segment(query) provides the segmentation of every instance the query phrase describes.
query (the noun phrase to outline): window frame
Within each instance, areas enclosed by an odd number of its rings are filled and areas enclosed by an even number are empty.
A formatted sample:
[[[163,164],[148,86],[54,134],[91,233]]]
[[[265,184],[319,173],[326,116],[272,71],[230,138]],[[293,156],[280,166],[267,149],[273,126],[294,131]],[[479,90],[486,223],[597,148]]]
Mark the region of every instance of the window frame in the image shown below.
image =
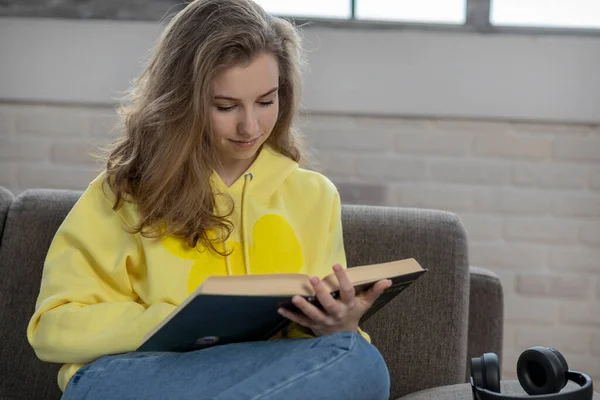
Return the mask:
[[[561,35],[574,36],[587,36],[600,37],[600,28],[539,27],[535,26],[515,26],[493,25],[490,20],[491,0],[466,0],[466,16],[464,24],[448,23],[389,21],[369,20],[356,18],[357,0],[349,0],[351,9],[350,19],[340,18],[335,19],[314,17],[308,18],[289,16],[282,16],[301,26],[308,26],[339,28],[370,29],[384,29],[407,30],[411,29],[437,31],[478,33],[485,34]]]

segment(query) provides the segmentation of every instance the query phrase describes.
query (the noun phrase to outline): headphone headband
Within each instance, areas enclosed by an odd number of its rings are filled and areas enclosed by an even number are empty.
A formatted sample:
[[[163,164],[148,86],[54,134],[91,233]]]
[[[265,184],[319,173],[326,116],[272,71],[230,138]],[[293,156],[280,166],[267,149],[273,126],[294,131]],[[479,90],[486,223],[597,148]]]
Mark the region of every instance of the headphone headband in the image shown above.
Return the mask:
[[[561,393],[522,396],[510,396],[477,387],[474,383],[472,376],[470,379],[471,385],[475,399],[478,400],[527,400],[531,399],[556,400],[592,400],[593,396],[593,390],[592,379],[586,373],[569,370],[567,373],[567,379],[576,383],[581,387],[571,391],[565,391]]]

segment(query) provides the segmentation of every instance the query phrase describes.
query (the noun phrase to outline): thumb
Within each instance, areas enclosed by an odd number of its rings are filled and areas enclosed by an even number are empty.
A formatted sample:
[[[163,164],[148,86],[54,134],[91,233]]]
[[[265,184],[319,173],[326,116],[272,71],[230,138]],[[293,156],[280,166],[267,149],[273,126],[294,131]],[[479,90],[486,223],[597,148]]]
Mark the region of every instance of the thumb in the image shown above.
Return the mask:
[[[370,307],[384,291],[390,287],[392,283],[390,279],[386,279],[377,282],[366,292],[363,298],[363,303],[366,303],[366,307]]]

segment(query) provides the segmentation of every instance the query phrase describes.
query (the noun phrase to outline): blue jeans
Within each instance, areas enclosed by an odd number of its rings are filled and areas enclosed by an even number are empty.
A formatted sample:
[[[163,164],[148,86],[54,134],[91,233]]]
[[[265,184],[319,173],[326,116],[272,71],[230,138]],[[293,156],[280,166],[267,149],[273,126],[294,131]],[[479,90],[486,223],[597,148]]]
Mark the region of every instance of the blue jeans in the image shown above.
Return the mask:
[[[185,353],[129,353],[105,356],[83,367],[73,376],[63,395],[62,400],[84,399],[89,400],[170,399],[184,400],[189,399],[237,400],[254,399],[310,399],[371,400],[388,399],[390,388],[389,372],[384,360],[378,350],[357,333],[346,331],[316,338],[276,340],[223,345]]]

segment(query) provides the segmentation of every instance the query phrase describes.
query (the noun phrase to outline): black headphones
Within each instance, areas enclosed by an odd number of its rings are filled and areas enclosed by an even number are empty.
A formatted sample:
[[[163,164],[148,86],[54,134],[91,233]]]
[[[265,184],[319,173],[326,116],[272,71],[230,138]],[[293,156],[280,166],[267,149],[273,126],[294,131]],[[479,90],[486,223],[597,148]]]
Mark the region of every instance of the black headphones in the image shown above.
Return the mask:
[[[566,361],[561,353],[550,347],[534,346],[524,351],[517,360],[517,374],[520,385],[531,397],[508,396],[500,394],[500,369],[497,355],[493,353],[486,353],[479,357],[471,358],[471,376],[470,381],[474,400],[518,400],[529,399],[560,400],[592,400],[593,392],[593,386],[592,379],[586,373],[570,370]],[[569,380],[576,383],[581,387],[575,390],[559,393],[566,385]]]

